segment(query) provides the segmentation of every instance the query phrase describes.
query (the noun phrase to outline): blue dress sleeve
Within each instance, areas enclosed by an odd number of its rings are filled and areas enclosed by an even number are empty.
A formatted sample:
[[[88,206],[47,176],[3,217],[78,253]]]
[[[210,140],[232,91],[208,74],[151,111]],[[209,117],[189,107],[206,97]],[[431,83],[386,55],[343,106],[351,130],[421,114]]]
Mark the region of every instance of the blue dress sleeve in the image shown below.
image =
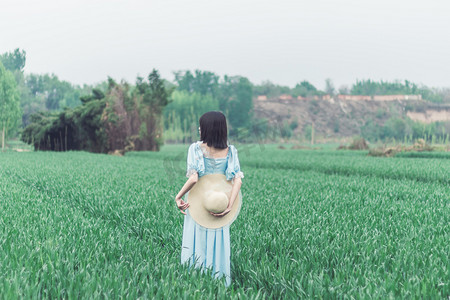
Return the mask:
[[[190,177],[193,174],[197,172],[199,176],[202,176],[204,172],[204,167],[203,154],[199,146],[198,142],[194,142],[196,143],[191,144],[188,151],[187,160],[187,166],[186,177]]]
[[[244,178],[244,175],[240,168],[240,164],[238,156],[238,152],[236,148],[232,145],[230,145],[229,148],[229,152],[228,165],[226,170],[226,174],[227,180],[231,180],[235,178]]]

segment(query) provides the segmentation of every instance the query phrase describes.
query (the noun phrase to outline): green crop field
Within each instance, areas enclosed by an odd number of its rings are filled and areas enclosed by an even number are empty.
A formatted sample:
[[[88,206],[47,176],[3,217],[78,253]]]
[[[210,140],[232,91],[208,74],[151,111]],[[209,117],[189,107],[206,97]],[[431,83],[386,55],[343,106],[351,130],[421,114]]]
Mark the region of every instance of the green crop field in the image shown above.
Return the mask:
[[[176,208],[174,197],[185,181],[186,155],[188,145],[167,145],[158,153],[128,153],[125,158],[80,152],[58,153],[50,152],[0,153],[0,298],[6,298],[215,298],[421,298],[447,299],[450,295],[450,162],[447,155],[382,158],[368,157],[365,151],[303,150],[277,149],[276,145],[238,145],[241,168],[245,175],[242,186],[243,204],[241,213],[231,228],[232,284],[229,288],[207,275],[180,265],[180,258],[183,216]]]

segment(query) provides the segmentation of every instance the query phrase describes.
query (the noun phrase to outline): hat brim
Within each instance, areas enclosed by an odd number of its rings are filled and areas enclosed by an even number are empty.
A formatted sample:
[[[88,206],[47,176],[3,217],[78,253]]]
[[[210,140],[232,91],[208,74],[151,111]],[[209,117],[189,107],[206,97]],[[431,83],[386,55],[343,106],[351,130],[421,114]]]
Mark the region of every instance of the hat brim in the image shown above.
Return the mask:
[[[188,209],[188,212],[195,222],[204,227],[211,229],[216,229],[233,223],[240,211],[242,203],[242,194],[240,190],[229,213],[224,216],[218,217],[211,215],[209,211],[203,205],[206,196],[210,191],[224,192],[229,199],[231,195],[232,185],[231,181],[226,180],[226,176],[222,174],[209,174],[200,177],[196,184],[191,189],[187,194],[187,201],[190,205]]]

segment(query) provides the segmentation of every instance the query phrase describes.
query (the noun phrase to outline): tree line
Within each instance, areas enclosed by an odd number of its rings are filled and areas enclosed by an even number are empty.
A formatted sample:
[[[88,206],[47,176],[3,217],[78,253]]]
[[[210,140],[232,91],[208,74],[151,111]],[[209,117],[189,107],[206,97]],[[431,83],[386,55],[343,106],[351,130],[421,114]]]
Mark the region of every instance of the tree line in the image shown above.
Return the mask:
[[[341,93],[368,95],[391,94],[422,94],[424,99],[439,103],[450,101],[445,90],[435,90],[406,81],[402,82],[391,82],[364,80],[355,82],[350,88],[342,87],[337,90],[330,79],[326,79],[324,91],[319,89],[305,79],[292,88],[265,81],[260,84],[252,84],[249,79],[242,76],[220,76],[212,72],[199,70],[174,72],[175,79],[173,83],[161,78],[155,69],[145,80],[138,77],[134,85],[124,82],[117,83],[111,78],[95,86],[85,85],[81,87],[61,80],[55,74],[24,74],[23,70],[26,64],[26,52],[17,48],[16,50],[0,55],[0,74],[1,100],[0,122],[2,133],[2,141],[21,132],[22,140],[34,145],[36,149],[64,151],[69,150],[86,150],[96,152],[105,152],[117,150],[158,150],[163,141],[190,143],[198,138],[197,128],[200,116],[207,111],[218,110],[224,112],[228,120],[230,137],[242,141],[252,141],[272,130],[266,120],[254,120],[252,99],[260,94],[272,98],[285,94],[307,97]],[[398,138],[401,132],[414,136],[433,131],[443,132],[441,128],[423,129],[409,123],[404,123],[405,130],[393,130],[389,128],[403,128],[397,119],[382,127],[368,122],[360,129],[364,136],[374,139]],[[285,123],[278,130],[282,137],[289,138],[297,125]],[[253,133],[250,137],[248,131]]]
[[[206,112],[212,110],[221,111],[226,115],[229,126],[229,133],[231,137],[237,138],[239,131],[243,128],[247,128],[252,125],[253,119],[252,113],[253,109],[253,88],[251,83],[247,78],[240,76],[223,76],[222,78],[212,72],[196,70],[194,73],[190,71],[180,71],[175,73],[175,78],[176,90],[173,92],[171,101],[164,110],[164,124],[166,141],[175,142],[184,142],[188,143],[198,138],[198,121],[201,115]]]
[[[25,126],[29,124],[29,119],[30,115],[36,112],[49,111],[58,111],[68,107],[74,108],[81,104],[80,97],[89,94],[93,88],[100,87],[87,85],[81,86],[75,85],[69,82],[60,79],[54,74],[25,74],[24,70],[26,63],[26,53],[24,50],[16,49],[14,51],[5,53],[0,56],[0,61],[6,69],[13,74],[16,82],[20,100],[20,104],[22,111],[22,125]],[[101,84],[104,90],[106,86],[106,82]]]
[[[398,116],[392,116],[383,124],[378,124],[370,116],[361,127],[361,136],[372,142],[383,141],[398,141],[408,143],[412,143],[418,139],[422,139],[428,142],[444,144],[450,142],[450,123],[442,122],[436,122],[428,124],[414,121],[408,118],[402,118]]]
[[[42,112],[31,115],[31,123],[23,130],[21,139],[25,142],[33,145],[36,150],[47,150],[58,151],[81,150],[99,153],[147,150],[152,151],[158,151],[163,142],[161,113],[163,109],[167,104],[170,95],[166,89],[163,82],[157,70],[153,70],[146,79],[138,77],[133,87],[126,82],[117,83],[113,79],[109,78],[106,93],[98,89],[94,89],[91,94],[80,98],[82,104],[74,108],[68,108],[60,112]]]
[[[365,95],[369,96],[378,95],[396,95],[400,94],[409,95],[422,95],[422,98],[433,103],[450,103],[450,88],[430,88],[426,86],[413,83],[407,80],[401,81],[387,82],[389,81],[358,80],[349,87],[344,85],[336,89],[331,79],[326,79],[324,91],[319,89],[309,82],[305,80],[299,83],[293,88],[286,86],[275,84],[269,81],[265,81],[259,85],[254,85],[254,96],[264,95],[270,98],[276,98],[283,94],[287,94],[294,97],[301,96],[305,97],[316,96],[321,96],[327,94],[333,96],[337,94]]]

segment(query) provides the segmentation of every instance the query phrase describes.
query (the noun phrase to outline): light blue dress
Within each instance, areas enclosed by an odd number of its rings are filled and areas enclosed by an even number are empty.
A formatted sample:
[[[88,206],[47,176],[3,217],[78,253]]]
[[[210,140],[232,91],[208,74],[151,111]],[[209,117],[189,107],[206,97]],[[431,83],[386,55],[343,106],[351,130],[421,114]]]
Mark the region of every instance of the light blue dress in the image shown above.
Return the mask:
[[[197,268],[207,269],[211,269],[215,277],[218,278],[225,276],[227,287],[231,284],[230,263],[230,240],[229,225],[216,229],[209,229],[201,226],[192,219],[187,208],[184,220],[181,259],[182,264],[188,264]],[[243,174],[240,170],[240,167],[237,150],[233,145],[229,145],[228,153],[226,157],[222,158],[216,158],[207,157],[200,146],[202,142],[198,141],[190,145],[188,152],[187,163],[187,177],[196,172],[198,173],[199,178],[207,174],[214,174],[218,173],[226,175],[228,181],[238,177],[243,178]]]

